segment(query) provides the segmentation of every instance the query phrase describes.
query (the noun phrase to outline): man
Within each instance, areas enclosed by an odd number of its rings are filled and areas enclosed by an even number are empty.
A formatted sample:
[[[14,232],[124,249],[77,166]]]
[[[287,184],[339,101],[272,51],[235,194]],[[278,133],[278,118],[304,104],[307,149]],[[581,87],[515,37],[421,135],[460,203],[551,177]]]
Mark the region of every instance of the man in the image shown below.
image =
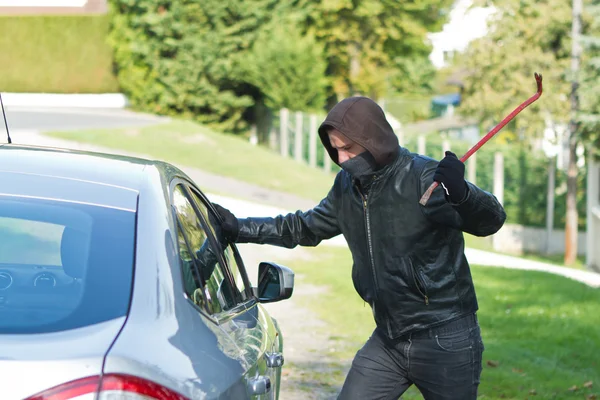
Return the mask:
[[[441,162],[412,153],[401,147],[381,108],[367,97],[352,97],[343,100],[332,109],[319,129],[319,135],[332,160],[342,168],[326,198],[312,210],[269,218],[236,219],[228,210],[218,206],[229,240],[244,243],[270,244],[290,248],[297,246],[314,246],[341,233],[345,237],[353,257],[352,278],[356,291],[371,306],[377,327],[366,343],[357,353],[338,399],[397,399],[414,383],[427,400],[461,400],[476,399],[482,366],[483,343],[475,314],[478,306],[468,263],[465,257],[463,231],[478,236],[487,236],[499,230],[505,221],[505,212],[494,196],[464,180],[464,164],[448,151]],[[419,199],[434,180],[440,183],[425,206],[420,205]]]

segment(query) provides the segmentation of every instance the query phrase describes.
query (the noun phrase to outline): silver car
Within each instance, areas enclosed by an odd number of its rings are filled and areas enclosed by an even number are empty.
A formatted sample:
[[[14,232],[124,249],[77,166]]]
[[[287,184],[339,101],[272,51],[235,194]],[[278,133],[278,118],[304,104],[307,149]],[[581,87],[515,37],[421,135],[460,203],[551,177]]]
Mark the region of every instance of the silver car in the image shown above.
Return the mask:
[[[283,300],[292,296],[294,275],[290,269],[267,261],[258,266],[257,287],[252,287],[236,247],[222,238],[218,214],[200,189],[182,171],[168,163],[119,156],[35,147],[0,145],[0,349],[0,400],[124,399],[128,400],[215,399],[278,399],[283,353],[282,335],[276,323],[260,303]]]

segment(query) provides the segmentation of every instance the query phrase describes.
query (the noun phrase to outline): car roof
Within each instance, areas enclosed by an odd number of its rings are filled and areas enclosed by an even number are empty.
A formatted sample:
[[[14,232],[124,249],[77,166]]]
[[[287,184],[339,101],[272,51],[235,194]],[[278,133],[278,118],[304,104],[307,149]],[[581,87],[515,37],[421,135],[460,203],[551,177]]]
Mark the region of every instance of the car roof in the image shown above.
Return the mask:
[[[0,193],[11,195],[32,196],[82,202],[104,206],[129,209],[135,209],[138,194],[150,177],[150,171],[158,171],[160,175],[171,175],[180,171],[166,162],[135,157],[76,150],[36,146],[5,144],[0,146],[0,182]]]

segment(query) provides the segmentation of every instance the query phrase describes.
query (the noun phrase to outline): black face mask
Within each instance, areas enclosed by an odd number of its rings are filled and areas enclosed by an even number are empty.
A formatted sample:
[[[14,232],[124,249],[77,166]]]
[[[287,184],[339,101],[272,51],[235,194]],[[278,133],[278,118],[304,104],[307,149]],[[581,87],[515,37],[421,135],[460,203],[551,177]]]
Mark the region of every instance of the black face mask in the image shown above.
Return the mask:
[[[353,178],[361,180],[363,178],[373,174],[376,170],[377,165],[375,160],[369,151],[364,151],[364,152],[340,164],[341,167],[350,174]]]

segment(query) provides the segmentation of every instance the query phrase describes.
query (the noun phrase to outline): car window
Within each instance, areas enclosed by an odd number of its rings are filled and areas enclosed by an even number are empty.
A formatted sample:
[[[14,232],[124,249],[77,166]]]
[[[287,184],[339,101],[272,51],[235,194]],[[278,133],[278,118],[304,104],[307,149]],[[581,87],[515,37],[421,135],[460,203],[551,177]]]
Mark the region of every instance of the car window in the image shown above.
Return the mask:
[[[224,247],[222,254],[225,261],[233,277],[237,291],[241,293],[243,297],[243,300],[248,300],[250,293],[245,289],[249,288],[247,281],[242,274],[244,270],[240,256],[236,249],[224,239],[219,222],[213,211],[208,209],[201,197],[193,190],[191,190],[192,196],[196,202],[201,213],[206,221],[208,221],[210,228],[214,235],[221,243],[222,248]]]
[[[220,250],[216,242],[211,241],[195,209],[181,184],[175,187],[173,194],[173,204],[177,214],[179,251],[185,290],[190,300],[210,314],[214,314],[230,309],[235,306],[239,297],[227,276],[227,271],[220,266],[218,255]]]
[[[1,197],[0,205],[0,333],[24,334],[56,332],[91,325],[126,315],[130,301],[133,272],[135,241],[135,211],[93,205],[27,197]]]
[[[60,243],[65,226],[60,224],[9,217],[0,217],[0,263],[11,264],[61,265]]]
[[[241,273],[241,258],[238,253],[234,249],[232,245],[228,245],[224,251],[224,256],[225,260],[229,267],[233,275],[236,286],[239,292],[242,293],[243,300],[248,300],[250,296],[248,291],[249,285],[247,285]]]

